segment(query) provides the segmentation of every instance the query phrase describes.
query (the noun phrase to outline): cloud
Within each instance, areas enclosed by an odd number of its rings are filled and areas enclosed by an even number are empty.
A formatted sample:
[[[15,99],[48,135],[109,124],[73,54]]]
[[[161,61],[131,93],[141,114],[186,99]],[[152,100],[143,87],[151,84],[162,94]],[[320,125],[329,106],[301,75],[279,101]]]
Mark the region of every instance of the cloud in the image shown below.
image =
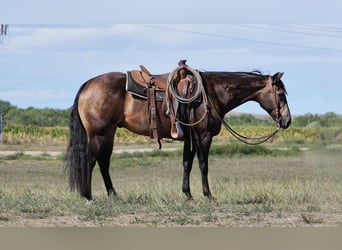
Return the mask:
[[[133,34],[141,30],[141,27],[136,25],[124,25],[102,26],[93,27],[91,26],[55,26],[35,25],[15,26],[10,26],[10,39],[6,47],[9,49],[47,49],[56,47],[78,45],[85,44],[113,36]]]
[[[148,50],[157,52],[161,50],[172,51],[176,49],[184,48],[188,51],[196,50],[205,52],[209,50],[218,50],[255,51],[261,53],[270,53],[273,55],[277,55],[281,53],[287,53],[287,55],[310,54],[314,53],[310,47],[327,48],[339,48],[340,39],[336,38],[329,39],[326,37],[311,37],[303,36],[297,33],[291,34],[275,31],[285,29],[280,26],[272,26],[272,30],[267,30],[270,26],[260,25],[249,26],[233,25],[202,24],[154,25],[124,24],[115,24],[117,25],[97,26],[62,26],[42,25],[10,26],[11,35],[6,48],[18,53],[30,51],[43,50],[67,51],[84,50],[102,50],[106,52],[128,50]]]
[[[87,28],[82,29],[74,28],[51,28],[43,27],[41,28],[31,28],[25,29],[25,33],[21,30],[22,28],[19,29],[17,34],[13,37],[8,45],[9,48],[18,49],[44,49],[54,47],[60,45],[65,45],[82,40],[83,39],[90,38],[92,34],[98,33],[99,31],[94,30]],[[12,32],[16,32],[15,28]]]
[[[340,68],[342,61],[341,52],[318,50],[253,42],[253,40],[272,42],[307,44],[311,46],[326,46],[323,41],[325,37],[320,38],[304,37],[296,34],[296,40],[292,39],[293,35],[284,32],[280,33],[263,29],[277,29],[281,26],[255,25],[248,29],[235,24],[227,25],[196,24],[180,25],[157,25],[120,24],[116,25],[16,25],[10,26],[10,34],[6,43],[1,47],[0,54],[1,82],[0,97],[22,107],[33,106],[39,107],[43,106],[66,107],[72,102],[80,83],[96,75],[111,71],[124,71],[138,68],[142,63],[154,73],[163,73],[172,70],[180,59],[187,59],[190,66],[201,70],[216,71],[248,71],[258,69],[267,74],[272,74],[278,71],[285,71],[285,79],[291,98],[302,100],[302,89],[308,89],[313,92],[322,93],[322,81],[330,89],[335,89],[341,77]],[[317,106],[312,106],[296,103],[293,110],[301,108],[318,110]],[[340,100],[334,95],[339,91],[335,91],[327,101],[333,99]],[[56,92],[47,88],[59,88]],[[230,39],[230,37],[235,37],[243,39]],[[309,42],[314,40],[315,44]],[[326,81],[328,75],[330,79]]]
[[[35,107],[39,107],[54,106],[53,104],[57,102],[66,101],[69,99],[67,95],[64,91],[58,91],[46,90],[40,89],[42,90],[18,90],[0,91],[0,99],[5,100],[10,102],[14,105],[21,107],[28,107],[32,106]]]

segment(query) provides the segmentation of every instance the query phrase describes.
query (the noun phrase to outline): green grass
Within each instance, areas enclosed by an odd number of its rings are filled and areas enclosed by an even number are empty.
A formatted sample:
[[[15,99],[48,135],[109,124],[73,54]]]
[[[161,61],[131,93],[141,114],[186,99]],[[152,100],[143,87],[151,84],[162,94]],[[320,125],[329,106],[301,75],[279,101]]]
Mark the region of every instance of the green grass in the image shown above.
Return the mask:
[[[191,177],[191,185],[194,201],[187,201],[181,191],[182,169],[180,151],[170,152],[154,151],[150,153],[140,153],[113,155],[111,162],[111,175],[119,196],[108,199],[98,168],[95,168],[93,178],[93,189],[94,201],[89,205],[76,194],[69,192],[61,158],[56,159],[47,155],[36,157],[29,157],[20,153],[12,157],[0,157],[0,226],[37,226],[46,225],[69,226],[111,226],[115,225],[138,226],[287,226],[322,225],[342,225],[342,194],[341,147],[338,145],[302,152],[295,147],[284,150],[262,146],[254,147],[226,144],[213,146],[209,160],[209,178],[213,194],[217,200],[212,202],[202,196],[200,172],[195,161]]]

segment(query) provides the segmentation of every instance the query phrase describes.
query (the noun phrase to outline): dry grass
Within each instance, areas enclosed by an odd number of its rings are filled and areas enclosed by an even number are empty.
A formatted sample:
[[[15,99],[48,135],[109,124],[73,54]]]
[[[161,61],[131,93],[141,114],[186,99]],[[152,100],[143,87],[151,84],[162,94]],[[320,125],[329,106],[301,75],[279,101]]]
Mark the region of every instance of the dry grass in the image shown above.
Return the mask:
[[[257,156],[253,155],[241,157],[234,155],[229,157],[224,153],[216,153],[211,156],[209,176],[213,194],[216,198],[216,202],[211,202],[202,197],[200,173],[195,164],[191,178],[191,185],[195,201],[187,202],[181,191],[181,156],[174,153],[160,155],[151,153],[116,156],[112,158],[111,171],[114,183],[119,195],[114,198],[107,198],[98,168],[95,168],[93,182],[94,200],[91,204],[87,204],[75,194],[68,192],[67,179],[64,175],[61,160],[46,156],[30,157],[19,155],[13,158],[0,157],[0,226],[117,226],[199,226],[254,227],[275,226],[279,227],[302,226],[329,226],[342,224],[342,188],[341,147],[330,149],[322,148],[318,151],[309,151],[299,154],[274,156],[270,155]]]

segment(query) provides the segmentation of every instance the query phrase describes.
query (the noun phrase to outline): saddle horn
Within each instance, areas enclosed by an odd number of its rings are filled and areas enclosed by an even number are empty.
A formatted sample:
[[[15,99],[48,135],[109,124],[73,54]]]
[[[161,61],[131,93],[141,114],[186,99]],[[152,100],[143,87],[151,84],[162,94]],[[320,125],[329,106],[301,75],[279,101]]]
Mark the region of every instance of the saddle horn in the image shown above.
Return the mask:
[[[181,60],[178,62],[178,66],[188,66],[186,63],[187,60]]]

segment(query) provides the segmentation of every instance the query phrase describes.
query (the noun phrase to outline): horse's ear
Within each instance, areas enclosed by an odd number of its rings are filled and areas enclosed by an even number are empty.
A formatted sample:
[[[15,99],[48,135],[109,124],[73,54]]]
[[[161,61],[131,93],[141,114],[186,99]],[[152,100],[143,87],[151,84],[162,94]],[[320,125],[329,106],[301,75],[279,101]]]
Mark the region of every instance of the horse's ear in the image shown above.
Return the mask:
[[[273,82],[277,82],[281,79],[284,74],[284,72],[279,72],[273,75]]]

